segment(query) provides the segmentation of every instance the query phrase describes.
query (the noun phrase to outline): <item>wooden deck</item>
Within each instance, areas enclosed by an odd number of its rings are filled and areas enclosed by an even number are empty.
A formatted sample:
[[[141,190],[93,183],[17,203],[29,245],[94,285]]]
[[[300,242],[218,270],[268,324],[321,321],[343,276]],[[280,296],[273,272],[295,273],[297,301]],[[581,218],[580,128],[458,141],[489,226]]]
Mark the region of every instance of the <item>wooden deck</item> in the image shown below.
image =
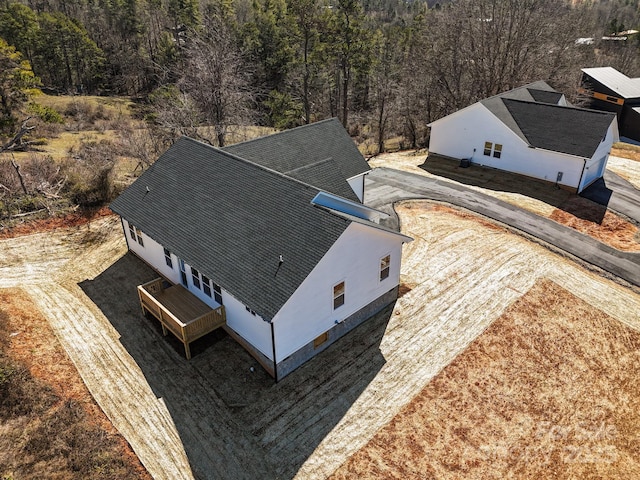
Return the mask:
[[[191,359],[191,354],[189,344],[197,339],[226,324],[225,310],[223,305],[213,309],[191,293],[181,285],[173,285],[164,289],[162,277],[137,287],[143,314],[150,313],[161,322],[163,332],[165,336],[169,331],[184,343],[186,359]]]

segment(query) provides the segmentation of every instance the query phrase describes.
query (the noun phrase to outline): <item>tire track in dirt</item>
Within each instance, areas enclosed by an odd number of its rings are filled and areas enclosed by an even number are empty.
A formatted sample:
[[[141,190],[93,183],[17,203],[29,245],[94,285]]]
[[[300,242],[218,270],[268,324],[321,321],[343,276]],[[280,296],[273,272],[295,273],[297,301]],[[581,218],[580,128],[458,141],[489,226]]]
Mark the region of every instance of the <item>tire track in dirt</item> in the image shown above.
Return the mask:
[[[116,341],[117,335],[105,328],[106,317],[100,320],[79,300],[84,294],[77,285],[75,293],[66,286],[50,283],[31,286],[29,291],[36,304],[48,319],[60,341],[72,359],[84,381],[89,387],[92,394],[110,420],[131,445],[145,467],[154,478],[177,479],[192,479],[191,469],[179,435],[168,412],[163,404],[153,393],[146,382],[143,374],[125,349]],[[148,455],[150,450],[155,451],[155,455]]]
[[[373,381],[352,406],[342,420],[315,450],[296,475],[300,479],[322,479],[328,476],[361,447],[428,383],[514,302],[530,289],[539,279],[549,277],[570,291],[577,290],[582,292],[581,296],[589,298],[594,288],[598,293],[588,300],[598,309],[606,301],[610,307],[603,310],[628,324],[639,326],[640,297],[632,291],[583,269],[574,263],[522,238],[495,227],[490,228],[473,219],[462,219],[449,213],[433,211],[429,202],[404,202],[396,207],[402,222],[403,232],[415,238],[414,242],[405,246],[403,256],[402,281],[414,287],[397,302],[380,347],[386,363]]]
[[[178,434],[170,412],[162,398],[158,399],[134,359],[142,352],[126,349],[118,339],[120,334],[77,283],[96,277],[121,258],[126,250],[119,222],[113,218],[101,219],[87,227],[0,242],[0,287],[24,286],[47,317],[97,402],[129,443],[154,478],[178,479],[207,474],[226,478],[219,456],[230,458],[246,476],[260,472],[259,463],[278,464],[277,476],[285,478],[320,479],[329,475],[364,444],[427,384],[430,380],[540,278],[547,277],[612,316],[640,330],[640,297],[630,290],[601,277],[533,243],[480,220],[440,211],[427,202],[411,202],[398,206],[404,232],[417,240],[405,246],[401,280],[413,289],[398,300],[379,345],[373,340],[369,349],[379,347],[383,364],[363,391],[350,389],[344,377],[365,368],[371,356],[352,357],[348,372],[337,370],[325,384],[317,385],[313,378],[301,379],[295,393],[301,400],[284,408],[266,394],[255,406],[247,406],[246,418],[258,416],[250,426],[236,425],[224,402],[212,392],[194,399],[186,392],[188,387],[207,392],[196,372],[180,363],[181,375],[166,375],[160,390],[174,392],[173,408],[205,409],[220,420],[210,424],[191,417]],[[316,405],[341,384],[344,389],[345,413],[328,434],[322,434],[322,409]],[[294,458],[299,450],[313,452],[306,458]],[[211,467],[207,472],[191,470],[191,465]],[[305,410],[315,411],[319,414],[299,419]],[[292,472],[288,463],[302,467]],[[166,348],[160,339],[157,348]],[[188,455],[184,445],[191,445]]]
[[[111,217],[92,222],[88,225],[65,230],[19,237],[0,242],[0,288],[21,287],[28,292],[49,323],[97,402],[110,420],[131,445],[145,467],[155,479],[193,479],[187,456],[170,414],[161,399],[156,398],[137,365],[118,340],[118,334],[99,310],[76,284],[79,279],[93,278],[127,250],[117,233],[118,219]]]

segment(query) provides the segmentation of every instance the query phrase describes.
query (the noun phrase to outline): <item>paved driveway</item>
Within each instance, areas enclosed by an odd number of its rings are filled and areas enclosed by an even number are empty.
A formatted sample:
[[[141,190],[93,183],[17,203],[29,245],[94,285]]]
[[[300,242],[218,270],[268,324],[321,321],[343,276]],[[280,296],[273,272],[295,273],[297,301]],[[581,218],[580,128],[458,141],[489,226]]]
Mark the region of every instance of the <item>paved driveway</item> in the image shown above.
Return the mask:
[[[622,214],[640,223],[640,190],[636,189],[632,184],[620,176],[610,171],[606,171],[604,177],[595,182],[581,193],[582,196],[607,207],[612,210]]]
[[[390,211],[394,202],[407,199],[425,199],[443,202],[467,209],[517,229],[539,239],[637,286],[640,286],[640,254],[619,251],[575,230],[490,196],[456,184],[439,179],[434,179],[411,173],[382,167],[374,169],[367,177],[365,203],[374,208]]]

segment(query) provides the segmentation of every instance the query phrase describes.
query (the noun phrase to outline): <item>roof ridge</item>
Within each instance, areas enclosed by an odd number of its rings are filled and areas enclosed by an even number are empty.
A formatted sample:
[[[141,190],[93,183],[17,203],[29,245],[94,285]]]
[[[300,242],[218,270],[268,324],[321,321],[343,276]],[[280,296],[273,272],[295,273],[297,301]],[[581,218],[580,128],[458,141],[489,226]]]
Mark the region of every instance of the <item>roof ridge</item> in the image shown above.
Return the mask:
[[[551,107],[555,107],[563,109],[567,109],[587,112],[605,115],[606,116],[615,116],[615,114],[611,112],[607,112],[588,108],[578,107],[571,105],[562,105],[542,102],[532,101],[510,98],[500,98],[504,102],[508,101],[511,102],[516,102],[526,104],[531,104],[544,106]]]
[[[512,92],[519,90],[532,88],[532,86],[541,82],[543,82],[553,90],[540,90],[542,91],[560,93],[548,84],[543,80],[539,80],[534,82],[533,82],[517,87],[511,89],[482,99],[474,103],[479,103],[488,100],[498,98],[504,98],[504,96]],[[534,90],[539,90],[538,88]]]
[[[330,117],[330,118],[307,124],[300,125],[289,129],[281,130],[254,138],[223,147],[223,149],[229,147],[234,147],[238,145],[242,145],[255,142],[261,140],[265,138],[277,136],[288,133],[289,132],[296,131],[307,128],[312,126],[337,120],[337,117]]]
[[[293,169],[288,170],[287,173],[299,172],[319,165],[325,163],[329,161],[334,161],[333,157],[330,156],[309,164],[299,166]]]
[[[278,171],[264,166],[258,163],[249,160],[222,149],[193,138],[186,136],[182,136],[181,138],[201,145],[209,148],[228,157],[237,161],[240,161],[246,164],[275,176],[279,177],[290,182],[295,183],[318,192],[323,192],[330,193],[330,192],[300,180]],[[332,194],[341,198],[346,198],[339,195]]]

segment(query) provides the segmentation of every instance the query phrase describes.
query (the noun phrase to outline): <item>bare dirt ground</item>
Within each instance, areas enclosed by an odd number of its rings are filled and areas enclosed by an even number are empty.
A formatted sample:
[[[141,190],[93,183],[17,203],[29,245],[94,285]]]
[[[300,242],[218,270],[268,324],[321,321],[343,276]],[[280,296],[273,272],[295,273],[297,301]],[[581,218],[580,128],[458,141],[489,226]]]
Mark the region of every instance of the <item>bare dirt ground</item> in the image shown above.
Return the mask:
[[[387,425],[376,434],[367,445],[340,467],[331,479],[364,478],[436,478],[495,479],[506,478],[597,478],[620,479],[636,478],[640,472],[640,450],[637,440],[640,423],[640,400],[637,395],[640,385],[640,332],[617,321],[548,280],[541,280],[511,306],[459,356],[443,370]]]
[[[456,161],[432,156],[428,158],[425,151],[408,151],[381,155],[368,161],[372,167],[384,166],[412,172],[431,177],[440,177],[452,182],[461,184],[551,219],[589,235],[615,248],[626,251],[640,251],[640,231],[637,226],[604,207],[591,201],[537,180],[493,169],[476,166],[462,169]],[[609,167],[613,172],[625,171],[624,177],[633,183],[640,184],[640,162],[628,159],[610,157]]]
[[[19,287],[26,291],[51,325],[99,405],[131,445],[150,474],[156,479],[205,478],[326,478],[360,449],[445,367],[540,279],[549,279],[597,309],[635,329],[639,328],[640,295],[476,217],[422,202],[407,202],[398,207],[403,232],[416,239],[405,247],[402,276],[406,292],[391,309],[381,313],[276,385],[239,346],[226,335],[208,337],[194,347],[196,354],[191,363],[184,360],[179,346],[161,336],[155,323],[141,316],[134,286],[153,277],[154,273],[126,251],[121,226],[115,217],[106,217],[70,229],[0,240],[0,289]]]
[[[51,479],[151,479],[127,443],[108,420],[87,389],[72,363],[39,310],[33,306],[31,298],[20,288],[0,290],[0,477],[4,479],[46,478]]]

